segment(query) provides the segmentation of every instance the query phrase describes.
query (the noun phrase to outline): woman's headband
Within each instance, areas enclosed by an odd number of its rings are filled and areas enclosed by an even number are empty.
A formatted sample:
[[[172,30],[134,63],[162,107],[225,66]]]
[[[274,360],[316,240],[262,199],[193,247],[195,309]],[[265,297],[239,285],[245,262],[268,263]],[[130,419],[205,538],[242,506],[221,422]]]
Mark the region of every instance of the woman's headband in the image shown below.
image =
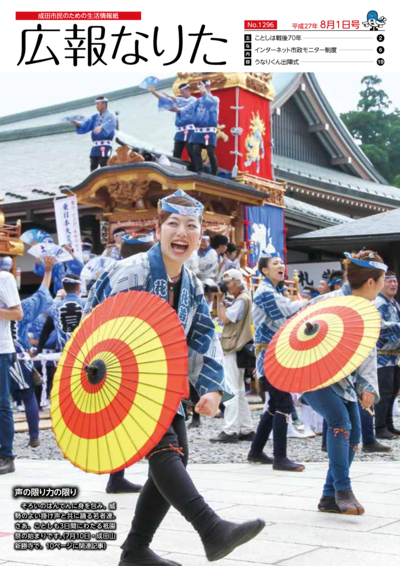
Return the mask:
[[[359,259],[355,258],[351,253],[345,252],[344,254],[347,259],[353,263],[361,267],[369,268],[373,268],[384,271],[386,273],[388,267],[386,264],[371,260],[375,257],[375,253],[371,253],[366,257],[369,259],[363,258],[365,259]]]
[[[183,190],[179,189],[174,193],[160,200],[161,205],[161,209],[167,212],[172,213],[178,214],[186,216],[195,216],[202,217],[203,212],[204,208],[203,204],[195,199],[186,194]],[[188,202],[188,206],[181,205],[169,202],[172,197],[182,197],[186,198]]]

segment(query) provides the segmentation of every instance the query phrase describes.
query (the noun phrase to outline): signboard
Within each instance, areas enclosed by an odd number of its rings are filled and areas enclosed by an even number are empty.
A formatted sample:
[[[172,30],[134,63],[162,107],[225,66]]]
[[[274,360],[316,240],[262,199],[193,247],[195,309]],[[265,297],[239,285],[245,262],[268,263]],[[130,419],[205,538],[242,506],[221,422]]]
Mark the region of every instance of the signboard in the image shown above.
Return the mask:
[[[291,280],[293,276],[293,271],[298,270],[300,288],[309,285],[317,287],[319,282],[322,278],[328,279],[331,272],[342,269],[340,261],[333,261],[331,262],[305,263],[295,263],[287,265],[288,278]]]
[[[60,247],[66,244],[71,247],[76,257],[82,261],[82,247],[78,211],[77,200],[75,196],[62,199],[58,199],[54,201],[55,213],[58,239]]]

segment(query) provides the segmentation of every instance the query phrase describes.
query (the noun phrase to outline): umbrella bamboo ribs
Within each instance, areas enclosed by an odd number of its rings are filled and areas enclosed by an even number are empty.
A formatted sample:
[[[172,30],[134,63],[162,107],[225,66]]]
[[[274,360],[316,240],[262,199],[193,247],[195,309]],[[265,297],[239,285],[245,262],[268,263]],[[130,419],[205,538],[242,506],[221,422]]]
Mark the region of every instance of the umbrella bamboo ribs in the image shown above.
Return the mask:
[[[168,303],[159,297],[143,291],[131,291],[110,297],[96,307],[80,324],[65,347],[55,375],[52,392],[51,414],[56,440],[64,455],[76,466],[85,471],[100,474],[113,472],[123,469],[144,458],[163,436],[171,424],[183,398],[188,397],[188,356],[186,336],[182,325],[176,313]]]

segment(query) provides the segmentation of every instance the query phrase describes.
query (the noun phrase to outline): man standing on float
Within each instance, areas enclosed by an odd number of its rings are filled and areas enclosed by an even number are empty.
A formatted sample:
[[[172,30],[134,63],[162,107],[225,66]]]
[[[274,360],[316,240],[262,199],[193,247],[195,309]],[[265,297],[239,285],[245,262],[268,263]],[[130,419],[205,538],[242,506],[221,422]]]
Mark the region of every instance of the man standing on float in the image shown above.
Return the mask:
[[[108,99],[102,96],[95,99],[96,107],[98,113],[93,115],[84,121],[70,120],[76,127],[77,134],[85,134],[91,131],[91,135],[93,143],[90,155],[90,170],[93,171],[100,167],[106,166],[112,152],[112,141],[114,137],[117,123],[116,115],[108,110]]]
[[[218,166],[215,150],[217,143],[217,130],[219,115],[219,98],[211,94],[211,84],[210,80],[202,80],[197,83],[197,87],[201,95],[193,105],[189,105],[181,109],[175,107],[173,109],[180,114],[183,120],[191,113],[194,126],[194,131],[188,144],[191,148],[192,156],[192,167],[195,172],[201,171],[203,165],[202,156],[202,150],[205,149],[209,158],[212,174],[217,176]]]
[[[178,88],[180,96],[176,97],[163,92],[161,94],[157,92],[154,86],[149,86],[149,91],[157,98],[162,101],[168,99],[172,100],[176,105],[169,110],[176,112],[175,124],[176,128],[174,139],[173,157],[177,158],[181,158],[185,147],[192,162],[193,159],[191,153],[191,147],[189,143],[194,130],[193,119],[193,111],[196,98],[192,96],[190,84],[186,83],[183,83]],[[179,110],[186,107],[186,112],[181,114]]]

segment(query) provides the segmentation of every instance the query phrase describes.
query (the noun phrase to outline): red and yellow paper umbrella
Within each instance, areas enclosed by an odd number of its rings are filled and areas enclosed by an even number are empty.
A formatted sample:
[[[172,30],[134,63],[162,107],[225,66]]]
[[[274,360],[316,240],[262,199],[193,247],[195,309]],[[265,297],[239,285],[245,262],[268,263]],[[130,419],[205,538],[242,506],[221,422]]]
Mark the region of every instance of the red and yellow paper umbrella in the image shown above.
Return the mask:
[[[83,320],[65,347],[54,380],[51,397],[51,415],[56,439],[64,455],[76,466],[86,471],[100,474],[116,471],[129,466],[141,459],[157,444],[171,424],[182,398],[188,395],[187,385],[188,359],[186,336],[179,318],[167,302],[150,293],[130,291],[108,298]]]
[[[375,306],[368,300],[354,296],[341,296],[316,302],[288,320],[274,336],[265,354],[264,363],[265,375],[272,385],[281,390],[293,393],[300,393],[329,386],[350,375],[368,356],[377,343],[380,330],[380,315]]]

